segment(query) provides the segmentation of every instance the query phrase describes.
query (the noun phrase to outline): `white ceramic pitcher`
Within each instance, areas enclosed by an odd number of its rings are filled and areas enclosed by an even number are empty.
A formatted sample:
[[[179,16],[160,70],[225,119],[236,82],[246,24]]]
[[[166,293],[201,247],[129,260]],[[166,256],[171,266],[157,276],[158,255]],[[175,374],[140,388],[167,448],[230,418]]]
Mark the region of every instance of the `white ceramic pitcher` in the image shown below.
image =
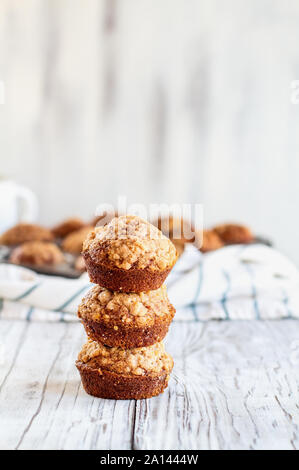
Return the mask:
[[[27,188],[19,185],[10,180],[0,180],[0,234],[17,223],[20,222],[32,222],[36,220],[38,213],[38,204],[37,199],[33,192]]]

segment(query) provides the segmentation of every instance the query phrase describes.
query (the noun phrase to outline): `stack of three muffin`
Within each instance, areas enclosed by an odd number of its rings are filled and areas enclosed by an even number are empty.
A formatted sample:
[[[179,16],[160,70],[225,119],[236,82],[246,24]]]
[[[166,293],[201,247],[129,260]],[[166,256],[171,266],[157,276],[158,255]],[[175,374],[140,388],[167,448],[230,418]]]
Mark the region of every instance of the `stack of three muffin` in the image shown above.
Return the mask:
[[[154,226],[135,216],[122,216],[114,219],[104,227],[99,227],[90,233],[83,247],[83,254],[91,282],[97,284],[88,293],[79,306],[78,313],[89,338],[79,354],[76,365],[80,373],[85,391],[93,396],[116,399],[141,399],[158,395],[167,387],[170,373],[173,367],[173,361],[170,355],[165,352],[163,341],[176,310],[168,300],[166,288],[163,283],[176,261],[177,255],[174,245]]]

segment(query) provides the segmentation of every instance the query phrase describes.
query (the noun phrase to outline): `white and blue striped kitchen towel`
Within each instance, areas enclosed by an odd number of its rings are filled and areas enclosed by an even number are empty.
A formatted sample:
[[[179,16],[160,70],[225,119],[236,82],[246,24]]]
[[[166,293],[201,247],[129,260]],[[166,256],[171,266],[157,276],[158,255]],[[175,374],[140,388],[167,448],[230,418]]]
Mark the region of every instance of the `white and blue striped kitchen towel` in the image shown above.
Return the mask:
[[[212,320],[299,318],[299,271],[289,260],[274,249],[259,244],[231,246],[203,255],[192,246],[188,246],[166,281],[169,297],[176,309],[175,321],[204,321]],[[0,318],[14,318],[31,320],[62,321],[77,321],[76,310],[81,298],[91,286],[86,274],[76,280],[39,275],[27,269],[12,265],[0,264]]]

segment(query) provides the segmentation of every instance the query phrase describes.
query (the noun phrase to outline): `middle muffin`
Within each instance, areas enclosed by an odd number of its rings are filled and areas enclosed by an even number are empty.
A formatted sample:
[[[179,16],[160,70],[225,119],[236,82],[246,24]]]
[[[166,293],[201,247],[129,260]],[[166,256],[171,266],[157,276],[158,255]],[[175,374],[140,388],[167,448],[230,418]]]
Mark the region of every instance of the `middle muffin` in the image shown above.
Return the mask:
[[[165,336],[175,313],[175,309],[169,301],[165,285],[156,290],[138,293],[123,293],[110,291],[103,287],[97,285],[91,289],[83,299],[78,310],[78,315],[81,319],[88,336],[94,340],[111,347],[117,347],[128,349],[149,346],[162,340]]]

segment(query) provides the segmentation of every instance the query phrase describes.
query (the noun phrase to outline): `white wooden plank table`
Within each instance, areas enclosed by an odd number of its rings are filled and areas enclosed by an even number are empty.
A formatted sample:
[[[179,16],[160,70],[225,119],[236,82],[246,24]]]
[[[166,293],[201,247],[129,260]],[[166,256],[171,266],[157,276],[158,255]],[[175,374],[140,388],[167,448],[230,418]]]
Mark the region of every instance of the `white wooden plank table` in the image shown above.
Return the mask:
[[[0,449],[295,449],[299,449],[299,322],[292,320],[265,322],[251,321],[245,322],[173,323],[167,339],[167,347],[175,359],[175,368],[167,390],[160,397],[139,401],[120,401],[96,399],[85,394],[74,364],[76,356],[85,338],[82,326],[78,323],[34,323],[1,320],[0,325],[1,355],[0,376]]]

